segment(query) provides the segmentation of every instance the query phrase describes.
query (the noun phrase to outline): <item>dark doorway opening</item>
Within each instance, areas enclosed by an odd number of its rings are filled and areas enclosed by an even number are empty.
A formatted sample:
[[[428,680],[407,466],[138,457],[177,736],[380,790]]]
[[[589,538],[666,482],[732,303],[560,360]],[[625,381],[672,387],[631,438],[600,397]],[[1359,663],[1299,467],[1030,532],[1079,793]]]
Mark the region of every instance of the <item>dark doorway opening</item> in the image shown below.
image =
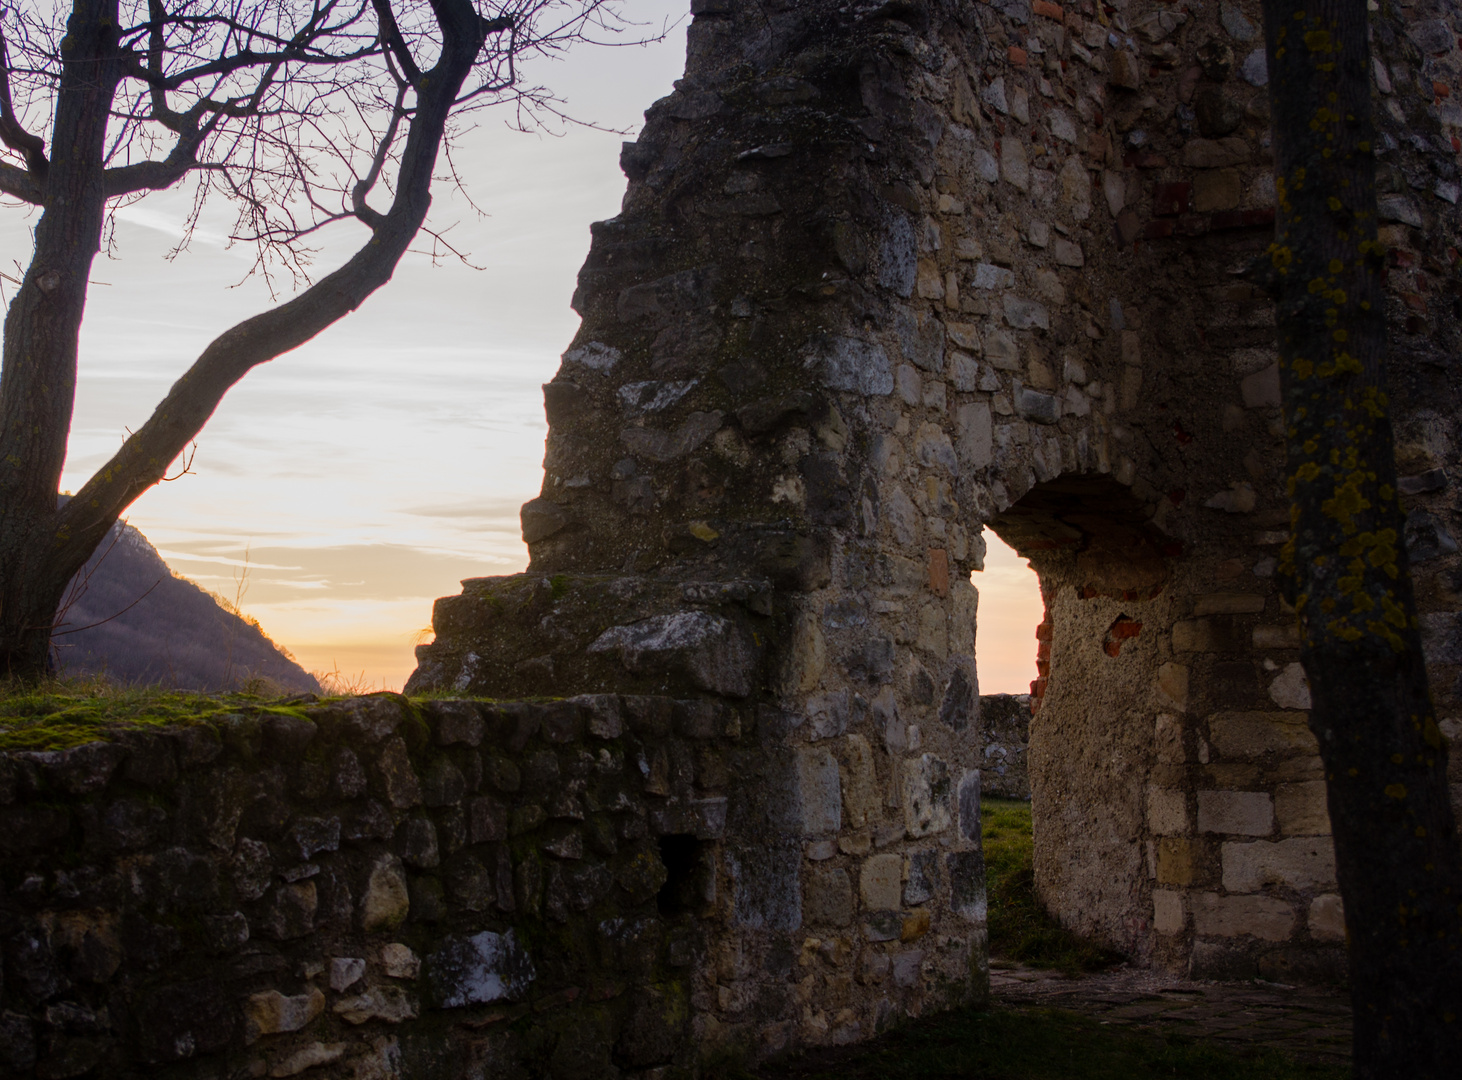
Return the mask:
[[[661,915],[676,915],[694,912],[704,905],[705,894],[703,849],[706,845],[691,834],[666,834],[659,838],[660,855],[667,872],[667,879],[657,895],[657,905]]]

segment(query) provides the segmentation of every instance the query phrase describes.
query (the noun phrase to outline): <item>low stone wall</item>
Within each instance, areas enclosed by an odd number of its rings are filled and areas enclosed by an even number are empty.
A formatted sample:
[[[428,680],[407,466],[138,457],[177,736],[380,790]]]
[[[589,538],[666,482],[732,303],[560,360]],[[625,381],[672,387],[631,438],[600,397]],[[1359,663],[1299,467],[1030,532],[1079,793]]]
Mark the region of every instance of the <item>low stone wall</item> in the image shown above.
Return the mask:
[[[1002,798],[1030,800],[1031,792],[1026,758],[1031,720],[1031,695],[991,694],[980,697],[980,732],[978,741],[982,747],[981,778],[982,791],[985,795]]]
[[[757,1057],[801,1040],[805,1028],[845,1040],[868,1035],[886,1017],[969,996],[983,946],[983,885],[978,851],[961,857],[909,844],[902,829],[845,844],[804,837],[804,823],[822,821],[835,836],[850,786],[830,752],[767,752],[762,741],[780,734],[750,706],[658,696],[593,695],[547,703],[424,702],[380,694],[342,702],[214,715],[192,725],[110,732],[111,739],[61,751],[0,753],[0,1075],[50,1080],[67,1077],[575,1078],[692,1076],[707,1049],[727,1045]],[[962,906],[981,923],[961,938],[931,934]],[[951,789],[932,793],[931,813],[971,819]]]

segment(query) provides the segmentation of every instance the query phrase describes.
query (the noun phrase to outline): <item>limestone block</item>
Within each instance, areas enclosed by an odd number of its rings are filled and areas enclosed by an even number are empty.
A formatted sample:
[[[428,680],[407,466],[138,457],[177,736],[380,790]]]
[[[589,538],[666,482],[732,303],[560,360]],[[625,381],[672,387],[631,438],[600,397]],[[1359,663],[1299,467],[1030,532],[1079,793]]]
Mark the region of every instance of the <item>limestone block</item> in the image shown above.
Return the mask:
[[[361,926],[366,932],[394,929],[405,920],[410,907],[409,895],[404,868],[400,859],[390,854],[379,858],[373,866],[360,905]]]
[[[270,1078],[284,1078],[296,1076],[310,1069],[335,1062],[344,1056],[348,1047],[346,1043],[325,1044],[317,1041],[308,1044],[279,1060],[269,1069]]]
[[[741,627],[722,616],[705,611],[695,610],[653,617],[632,624],[609,627],[587,648],[590,653],[615,652],[624,666],[633,673],[647,673],[671,670],[683,671],[701,689],[731,697],[746,697],[751,691],[757,649]]]
[[[846,871],[840,868],[813,870],[808,876],[803,897],[803,919],[807,925],[829,925],[839,927],[849,926],[852,920],[853,898],[851,881]]]
[[[796,753],[795,767],[798,820],[802,834],[809,837],[835,834],[841,830],[841,787],[838,763],[829,750],[818,747],[799,747]]]
[[[906,404],[914,406],[919,405],[922,380],[917,368],[910,364],[900,364],[895,372],[895,389],[900,399]]]
[[[1001,298],[1006,324],[1017,330],[1036,329],[1049,329],[1050,321],[1048,309],[1042,304],[1007,293]]]
[[[1001,176],[1005,181],[1023,192],[1029,190],[1030,182],[1029,168],[1025,147],[1020,138],[1013,136],[1005,136],[1000,139],[1000,163]]]
[[[906,760],[903,764],[902,798],[907,834],[912,837],[926,836],[944,831],[952,824],[952,779],[947,763],[930,754],[924,754],[919,757]]]
[[[936,601],[923,606],[920,612],[916,644],[918,648],[941,660],[948,656],[949,648],[948,621],[944,606]]]
[[[1187,761],[1182,719],[1170,713],[1158,713],[1155,724],[1155,749],[1159,762],[1166,764],[1181,764]]]
[[[903,857],[895,854],[873,855],[864,861],[860,871],[859,888],[864,911],[894,910],[901,906]]]
[[[915,439],[915,456],[919,463],[927,468],[942,468],[953,474],[958,473],[958,463],[954,448],[947,433],[937,425],[926,422],[921,424]]]
[[[797,930],[802,924],[803,888],[801,877],[802,853],[799,847],[781,846],[758,842],[754,845],[732,846],[725,854],[725,863],[731,885],[733,921],[741,927],[779,931]],[[662,876],[655,888],[665,880]]]
[[[894,390],[893,369],[887,353],[881,344],[840,336],[820,339],[809,358],[809,366],[820,363],[825,385],[834,390],[859,393],[868,396],[888,396]],[[908,289],[901,292],[906,296],[912,291],[914,264],[910,258]]]
[[[1331,832],[1325,784],[1323,780],[1278,785],[1275,791],[1275,809],[1281,832],[1287,835],[1303,835],[1328,836]]]
[[[941,882],[941,873],[939,853],[936,849],[924,849],[908,853],[905,870],[902,900],[905,906],[915,906],[925,903],[938,893]]]
[[[398,735],[386,740],[376,764],[377,775],[383,792],[388,803],[399,810],[417,806],[422,800],[419,780],[412,766],[404,740]]]
[[[956,449],[959,460],[966,469],[978,469],[989,465],[993,459],[993,432],[991,410],[988,402],[980,401],[960,405],[955,416],[959,435]]]
[[[1225,896],[1215,893],[1198,893],[1192,899],[1194,926],[1197,935],[1208,937],[1227,937],[1250,936],[1269,941],[1287,940],[1294,928],[1295,919],[1292,907],[1288,902],[1265,896]]]
[[[1261,625],[1253,627],[1252,636],[1252,644],[1255,649],[1298,649],[1301,644],[1301,633],[1297,622],[1281,625]]]
[[[1159,884],[1179,886],[1188,886],[1193,884],[1197,878],[1196,853],[1194,842],[1189,837],[1163,837],[1157,843],[1156,877]]]
[[[1256,836],[1266,836],[1273,830],[1274,810],[1273,801],[1268,793],[1244,791],[1210,791],[1198,791],[1198,828],[1200,832]]]
[[[1060,265],[1076,268],[1084,267],[1084,254],[1080,244],[1057,237],[1053,244],[1053,250],[1056,262]]]
[[[946,866],[949,872],[950,884],[950,909],[966,921],[981,926],[987,922],[987,903],[983,855],[978,851],[950,853],[946,858]]]
[[[336,1001],[332,1007],[333,1012],[352,1025],[359,1025],[372,1021],[381,1021],[394,1024],[417,1017],[418,1011],[416,1005],[404,989],[394,985],[372,987],[361,994]]]
[[[1156,685],[1157,696],[1160,706],[1185,712],[1188,706],[1189,670],[1185,665],[1168,662],[1159,667]]]
[[[978,325],[973,323],[957,322],[950,321],[944,325],[949,338],[959,348],[967,350],[977,356],[981,354],[983,349]],[[957,388],[970,390],[974,389],[973,385]]]
[[[979,594],[966,575],[958,575],[951,583],[952,612],[950,622],[950,647],[957,656],[973,656],[975,649],[975,634]],[[978,718],[978,697],[973,702],[972,716]],[[971,671],[971,681],[977,682],[977,672]],[[978,685],[972,687],[974,694],[978,695]],[[983,538],[977,538],[979,545],[983,546]]]
[[[1158,934],[1170,935],[1182,932],[1185,922],[1183,894],[1177,891],[1157,889],[1153,893],[1154,916],[1153,925]]]
[[[816,688],[826,667],[827,659],[825,638],[822,630],[820,617],[815,611],[801,610],[794,617],[786,674],[787,684],[805,693]]]
[[[299,1031],[324,1011],[326,998],[318,989],[310,988],[306,993],[294,996],[287,996],[273,990],[252,994],[244,1001],[245,1043],[253,1043],[264,1035]]]
[[[855,734],[847,736],[843,743],[840,764],[840,775],[845,821],[851,827],[858,828],[866,825],[877,812],[879,804],[879,795],[872,747],[864,736]]]
[[[1267,753],[1284,753],[1301,752],[1311,755],[1318,755],[1318,744],[1303,714],[1292,712],[1223,712],[1209,717],[1209,730],[1211,743],[1226,759],[1255,759]]]
[[[1140,63],[1134,53],[1119,49],[1111,53],[1111,64],[1108,74],[1108,84],[1130,90],[1137,90],[1141,83]]]
[[[471,935],[450,935],[427,958],[428,979],[438,1008],[454,1008],[503,1000],[517,1001],[525,995],[536,974],[531,958],[517,942],[512,929],[502,935],[486,931]]]
[[[806,706],[808,717],[808,732],[813,741],[840,736],[847,729],[849,713],[849,692],[845,689],[814,695],[808,698]]]
[[[932,919],[928,909],[920,909],[903,918],[899,937],[901,942],[908,943],[915,941],[927,934],[932,924]]]
[[[985,338],[985,349],[984,358],[996,369],[1015,372],[1019,370],[1019,352],[1014,338],[1006,331],[992,328],[987,331]]]
[[[1211,620],[1207,619],[1182,620],[1173,624],[1172,632],[1172,644],[1175,652],[1203,652],[1224,651],[1224,639]]]
[[[1306,674],[1301,664],[1294,662],[1287,665],[1269,685],[1269,695],[1276,704],[1288,709],[1307,710],[1311,707],[1311,696]]]
[[[1186,794],[1183,790],[1150,786],[1147,793],[1147,814],[1148,826],[1156,835],[1170,835],[1186,833],[1189,829],[1189,820]]]
[[[1197,616],[1220,614],[1250,614],[1263,612],[1265,605],[1265,596],[1258,594],[1228,593],[1216,593],[1199,596],[1193,612]]]
[[[1067,207],[1073,219],[1077,221],[1086,221],[1091,215],[1091,184],[1090,175],[1080,155],[1074,154],[1067,158],[1060,171],[1058,179],[1060,184],[1063,204]]]
[[[1241,393],[1246,408],[1278,408],[1281,403],[1281,397],[1278,367],[1276,363],[1244,378],[1241,382]]]
[[[1308,926],[1311,936],[1321,941],[1340,941],[1345,939],[1346,931],[1342,898],[1337,894],[1330,893],[1316,897],[1311,903],[1308,915]]]
[[[960,781],[958,792],[959,833],[966,840],[979,845],[982,837],[980,815],[981,773],[977,768],[965,771]]]
[[[1333,846],[1329,837],[1302,838],[1296,837],[1273,842],[1265,841],[1223,843],[1221,853],[1223,887],[1231,893],[1253,893],[1270,884],[1302,890],[1335,887],[1335,868]]]
[[[387,976],[393,978],[413,980],[420,976],[420,960],[410,947],[401,943],[389,943],[381,949],[382,969]]]
[[[366,962],[364,958],[335,957],[330,960],[329,973],[329,984],[332,990],[338,993],[347,990],[364,976],[366,969]]]
[[[1241,176],[1237,169],[1219,169],[1195,173],[1193,194],[1195,212],[1202,213],[1237,209],[1241,195]]]

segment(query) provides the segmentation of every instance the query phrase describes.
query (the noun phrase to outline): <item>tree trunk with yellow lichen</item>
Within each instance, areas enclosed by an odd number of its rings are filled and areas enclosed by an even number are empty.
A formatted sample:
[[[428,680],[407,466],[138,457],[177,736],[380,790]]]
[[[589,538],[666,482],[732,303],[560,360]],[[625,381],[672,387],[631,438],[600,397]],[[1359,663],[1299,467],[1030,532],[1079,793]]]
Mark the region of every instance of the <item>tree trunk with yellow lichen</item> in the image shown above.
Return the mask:
[[[1452,1076],[1462,1055],[1462,863],[1446,779],[1446,747],[1432,709],[1403,535],[1386,390],[1387,331],[1372,146],[1370,59],[1366,0],[1266,0],[1264,8],[1278,201],[1275,242],[1268,253],[1278,300],[1278,336],[1286,427],[1292,529],[1284,565],[1303,633],[1302,657],[1312,691],[1311,725],[1320,743],[1349,940],[1358,1078]]]

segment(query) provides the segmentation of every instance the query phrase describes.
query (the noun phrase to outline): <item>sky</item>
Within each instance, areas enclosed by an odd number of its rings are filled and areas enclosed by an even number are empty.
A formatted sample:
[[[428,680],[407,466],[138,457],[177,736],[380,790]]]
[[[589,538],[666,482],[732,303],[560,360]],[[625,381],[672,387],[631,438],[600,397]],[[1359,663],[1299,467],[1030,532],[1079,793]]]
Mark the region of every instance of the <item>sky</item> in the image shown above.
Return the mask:
[[[582,47],[531,72],[566,99],[568,113],[610,131],[576,127],[529,135],[508,128],[506,115],[483,114],[452,155],[472,202],[444,182],[436,184],[431,219],[474,264],[407,255],[390,282],[357,311],[304,346],[250,373],[229,394],[198,438],[190,472],[145,493],[126,514],[176,571],[235,602],[309,670],[334,674],[357,687],[399,689],[414,667],[413,645],[430,637],[431,600],[458,592],[461,578],[519,572],[527,564],[517,509],[539,491],[545,426],[540,386],[551,378],[579,322],[568,304],[589,245],[589,223],[616,215],[626,182],[618,166],[619,145],[639,128],[647,105],[669,93],[683,69],[686,0],[631,0],[625,10],[650,32],[672,27],[659,44],[614,48]],[[119,212],[112,255],[96,260],[83,330],[76,411],[62,487],[75,490],[140,425],[174,380],[220,331],[271,305],[264,282],[246,278],[251,252],[227,246],[228,217],[206,217],[189,250],[169,261],[190,201],[184,193],[161,192]],[[1041,615],[1034,575],[988,531],[991,555],[975,582],[981,591],[977,651],[982,692],[1024,692],[1034,674],[1034,628]],[[17,276],[30,257],[33,212],[0,207],[0,268]],[[364,229],[343,224],[323,236],[318,270],[327,272],[359,244]]]

